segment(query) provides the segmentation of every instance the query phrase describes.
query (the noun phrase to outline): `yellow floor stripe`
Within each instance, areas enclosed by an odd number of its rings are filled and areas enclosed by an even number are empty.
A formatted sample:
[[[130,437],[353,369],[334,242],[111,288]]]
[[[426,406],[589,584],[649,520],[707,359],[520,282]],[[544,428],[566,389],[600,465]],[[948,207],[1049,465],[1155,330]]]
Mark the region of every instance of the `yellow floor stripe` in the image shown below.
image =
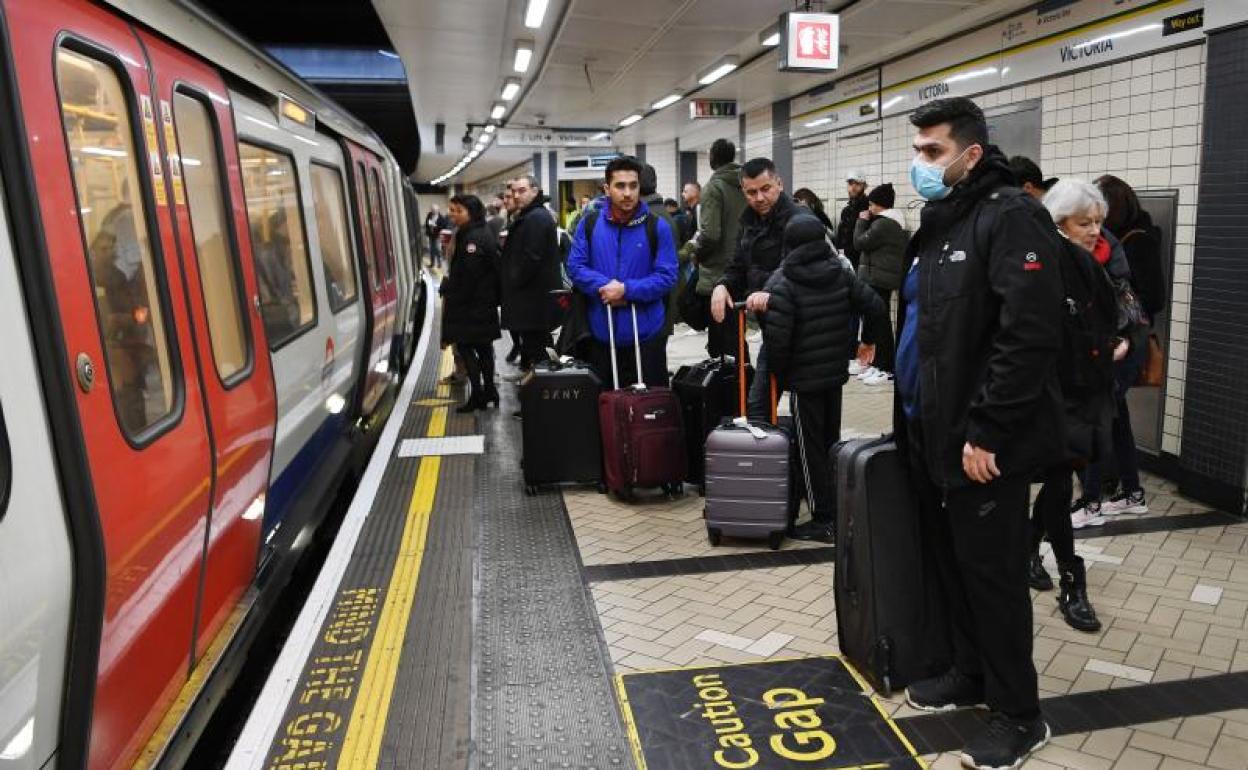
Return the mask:
[[[338,768],[354,768],[371,770],[377,766],[411,610],[416,594],[430,520],[436,495],[441,458],[434,456],[421,459],[393,572],[387,589],[381,614],[369,649],[364,671],[338,762]],[[433,411],[426,437],[441,437],[445,435],[448,409],[441,406]],[[449,349],[444,353],[438,376],[453,367]]]

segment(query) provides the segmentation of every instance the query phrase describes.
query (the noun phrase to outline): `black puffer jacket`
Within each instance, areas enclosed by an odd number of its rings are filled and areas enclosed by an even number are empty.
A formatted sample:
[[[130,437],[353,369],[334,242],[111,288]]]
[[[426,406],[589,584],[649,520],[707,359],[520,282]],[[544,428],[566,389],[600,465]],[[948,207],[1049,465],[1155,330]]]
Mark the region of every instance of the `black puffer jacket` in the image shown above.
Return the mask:
[[[455,238],[455,251],[450,263],[449,275],[441,283],[439,291],[444,301],[444,315],[442,323],[442,342],[447,343],[487,343],[500,337],[498,309],[500,291],[498,269],[499,249],[491,228],[485,220],[470,223],[457,232]]]
[[[948,197],[924,206],[920,227],[906,253],[919,259],[920,278],[917,340],[919,353],[920,417],[924,435],[923,458],[934,481],[947,488],[971,483],[962,469],[962,448],[966,442],[996,453],[996,461],[1003,474],[1030,473],[1064,455],[1063,404],[1055,368],[1062,343],[1062,282],[1059,270],[1059,243],[1054,224],[1043,206],[1019,189],[1010,187],[1013,178],[1004,154],[992,145],[967,181],[958,185]]]
[[[846,206],[842,209],[835,235],[835,245],[843,251],[857,272],[860,259],[860,251],[854,242],[854,231],[861,212],[867,209],[869,204],[867,196],[864,194],[848,200]]]
[[[767,281],[783,259],[783,232],[791,217],[800,213],[811,217],[809,210],[796,204],[787,193],[781,193],[769,214],[762,218],[748,205],[741,216],[741,233],[733,260],[729,264],[720,283],[727,287],[734,300],[742,300],[751,293],[762,290]]]
[[[513,331],[549,331],[552,327],[554,304],[549,292],[560,286],[560,260],[556,226],[553,216],[542,205],[544,199],[540,196],[515,216],[509,228],[501,259],[502,297],[502,326]]]
[[[851,318],[856,315],[864,317],[864,342],[873,343],[886,317],[887,308],[875,292],[837,259],[825,238],[825,227],[816,217],[804,214],[792,218],[784,232],[786,255],[780,269],[774,272],[764,287],[769,294],[764,337],[769,366],[776,374],[785,389],[801,393],[843,386],[848,376],[844,353],[852,343]]]

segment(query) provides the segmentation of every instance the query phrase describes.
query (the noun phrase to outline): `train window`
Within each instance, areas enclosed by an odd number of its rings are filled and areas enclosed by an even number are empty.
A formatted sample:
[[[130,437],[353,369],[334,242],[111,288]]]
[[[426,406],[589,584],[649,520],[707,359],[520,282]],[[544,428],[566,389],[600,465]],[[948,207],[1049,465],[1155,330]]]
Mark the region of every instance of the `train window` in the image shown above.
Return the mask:
[[[182,165],[192,232],[203,290],[208,329],[216,368],[221,380],[227,381],[245,369],[249,359],[249,342],[245,326],[240,290],[241,280],[229,230],[216,133],[208,106],[193,96],[178,91],[174,96],[174,112],[178,149]]]
[[[312,189],[319,240],[331,308],[336,313],[350,305],[357,295],[357,289],[347,229],[345,194],[341,174],[337,168],[314,163],[311,168]]]
[[[240,155],[248,214],[260,291],[260,311],[272,349],[276,349],[315,323],[315,299],[293,160],[287,155],[272,149],[240,141]]]
[[[383,209],[378,191],[378,180],[376,170],[370,169],[368,180],[368,194],[374,217],[374,236],[376,248],[379,282],[384,283],[389,282],[391,270],[389,264],[387,244],[387,228]]]
[[[132,438],[170,414],[175,407],[174,374],[145,208],[144,182],[140,175],[127,94],[116,71],[99,60],[62,48],[57,51],[57,79],[65,132],[94,288],[96,310],[101,330],[113,401],[123,430]]]
[[[360,231],[370,283],[375,291],[381,287],[378,278],[378,270],[374,254],[374,243],[373,232],[375,224],[372,213],[374,209],[369,200],[365,188],[365,171],[362,163],[357,163],[357,188],[360,199],[360,214],[362,219]]]

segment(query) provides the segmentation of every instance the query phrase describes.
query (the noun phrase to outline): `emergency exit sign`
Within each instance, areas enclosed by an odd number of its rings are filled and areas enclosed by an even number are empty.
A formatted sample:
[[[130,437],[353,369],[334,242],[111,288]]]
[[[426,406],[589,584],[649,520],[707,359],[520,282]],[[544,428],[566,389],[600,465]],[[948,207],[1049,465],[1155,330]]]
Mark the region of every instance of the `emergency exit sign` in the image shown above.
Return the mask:
[[[716,99],[691,99],[690,104],[690,119],[736,118],[738,114],[736,100]]]
[[[838,69],[839,63],[839,15],[830,13],[790,12],[782,15],[779,26],[781,33],[779,68],[786,71],[826,71]]]

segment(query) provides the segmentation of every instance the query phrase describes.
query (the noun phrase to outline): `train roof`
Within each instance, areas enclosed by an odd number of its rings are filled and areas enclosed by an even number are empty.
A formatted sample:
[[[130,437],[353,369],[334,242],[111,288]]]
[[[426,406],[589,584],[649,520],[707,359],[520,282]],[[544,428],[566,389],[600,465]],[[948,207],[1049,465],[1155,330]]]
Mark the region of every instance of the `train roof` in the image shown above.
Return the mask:
[[[208,60],[225,73],[272,96],[274,102],[283,94],[316,113],[317,121],[331,130],[381,155],[389,162],[395,162],[392,154],[372,129],[317,89],[206,10],[187,0],[102,0],[107,4]]]

